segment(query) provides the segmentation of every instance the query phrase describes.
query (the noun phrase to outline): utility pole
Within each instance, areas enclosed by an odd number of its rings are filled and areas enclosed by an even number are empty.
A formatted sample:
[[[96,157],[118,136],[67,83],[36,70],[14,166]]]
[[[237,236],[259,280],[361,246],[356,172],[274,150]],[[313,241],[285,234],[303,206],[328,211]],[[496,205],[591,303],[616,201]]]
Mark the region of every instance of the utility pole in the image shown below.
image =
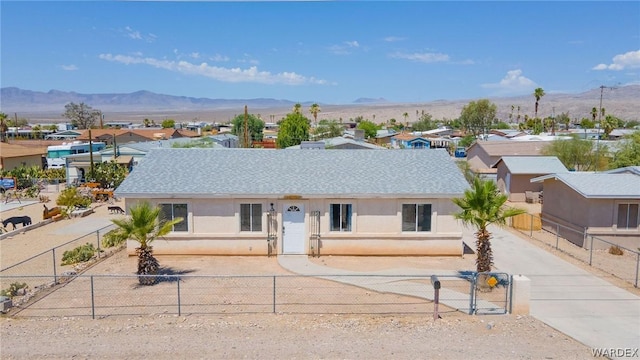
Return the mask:
[[[599,162],[599,150],[600,130],[602,127],[601,119],[602,117],[602,110],[603,92],[606,87],[608,86],[602,85],[598,88],[600,88],[600,98],[598,115],[597,134],[596,151],[596,155],[595,172],[598,172]]]
[[[88,130],[89,138],[89,142],[90,162],[90,177],[91,181],[95,181],[94,171],[93,152],[92,137],[91,133],[91,129],[90,126]]]
[[[245,104],[244,113],[244,126],[243,143],[243,147],[245,148],[249,148],[249,140],[248,121],[248,110],[246,105]]]

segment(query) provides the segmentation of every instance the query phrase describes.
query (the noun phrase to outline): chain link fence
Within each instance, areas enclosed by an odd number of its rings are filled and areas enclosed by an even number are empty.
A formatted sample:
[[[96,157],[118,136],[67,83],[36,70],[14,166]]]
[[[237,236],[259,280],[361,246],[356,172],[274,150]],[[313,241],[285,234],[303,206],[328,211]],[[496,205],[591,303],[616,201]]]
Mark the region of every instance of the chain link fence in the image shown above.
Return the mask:
[[[640,263],[640,251],[588,233],[586,229],[581,231],[562,224],[531,214],[523,214],[509,224],[512,228],[534,239],[542,242],[587,264],[625,281],[637,288],[639,283]]]
[[[107,256],[101,246],[101,242],[105,233],[116,227],[112,224],[98,230],[79,237],[33,256],[14,264],[0,270],[0,289],[6,289],[14,282],[25,284],[31,289],[36,289],[58,283],[61,277],[65,277],[69,272],[75,272],[75,267],[72,265],[62,265],[64,253],[72,250],[88,243],[92,245],[97,250],[94,257],[97,259]],[[25,273],[30,275],[22,277]],[[11,277],[11,281],[6,280]]]
[[[164,274],[155,276],[156,283],[151,286],[139,284],[139,275],[79,275],[59,276],[56,283],[42,289],[39,294],[26,294],[25,297],[37,297],[37,301],[20,302],[19,297],[12,311],[16,316],[31,317],[92,317],[173,314],[177,315],[198,314],[278,313],[339,314],[430,314],[434,312],[434,289],[429,276],[401,275],[303,275],[234,276],[183,275]],[[470,314],[476,313],[476,307],[484,309],[490,301],[497,301],[491,307],[507,311],[506,296],[508,289],[482,293],[476,291],[475,282],[476,276],[439,275],[442,286],[439,299],[439,314],[461,311]],[[0,279],[4,284],[19,280],[40,284],[53,281],[50,276],[8,276],[3,274]]]

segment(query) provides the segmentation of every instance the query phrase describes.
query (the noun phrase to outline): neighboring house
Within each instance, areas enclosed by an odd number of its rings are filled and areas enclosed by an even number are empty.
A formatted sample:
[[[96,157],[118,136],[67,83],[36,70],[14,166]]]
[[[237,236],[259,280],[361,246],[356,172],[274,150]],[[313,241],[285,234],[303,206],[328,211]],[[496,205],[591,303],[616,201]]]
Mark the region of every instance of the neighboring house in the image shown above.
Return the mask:
[[[496,177],[497,185],[501,192],[508,195],[510,201],[517,202],[524,202],[526,200],[526,194],[529,193],[533,196],[534,202],[538,202],[538,196],[542,189],[542,183],[532,183],[531,179],[537,177],[554,173],[560,173],[569,172],[558,158],[554,156],[504,156],[495,164],[491,167],[497,169],[497,175]]]
[[[381,130],[377,130],[376,136],[374,140],[376,144],[381,146],[390,145],[391,141],[391,138],[396,135],[398,135],[396,131],[392,129],[383,129]]]
[[[542,183],[544,191],[544,201],[542,205],[543,225],[555,229],[560,226],[564,237],[576,244],[585,247],[590,247],[589,234],[624,246],[633,249],[640,247],[640,175],[626,172],[615,173],[568,172],[559,174],[552,174],[532,179],[531,182]],[[604,243],[594,243],[594,247],[610,247]]]
[[[147,141],[136,143],[116,144],[117,148],[117,154],[116,159],[121,165],[126,166],[131,170],[140,163],[151,149],[162,148],[170,148],[177,144],[185,144],[194,140],[190,138],[178,138],[176,139]],[[66,157],[65,163],[67,184],[71,184],[81,182],[89,172],[91,154],[85,153]],[[114,157],[114,148],[112,146],[108,148],[93,154],[93,159],[94,163],[111,161]],[[223,148],[217,144],[213,144],[213,148]]]
[[[268,255],[271,248],[273,254],[313,254],[338,255],[462,255],[462,229],[452,214],[459,210],[450,199],[463,196],[468,185],[457,166],[444,149],[425,152],[360,150],[324,151],[296,151],[249,149],[212,150],[208,149],[154,149],[115,191],[116,196],[124,199],[127,209],[142,201],[148,201],[162,208],[166,218],[184,217],[185,221],[175,226],[174,231],[152,245],[157,254]],[[133,255],[135,243],[129,242],[128,251]]]
[[[431,141],[427,138],[409,133],[401,133],[392,137],[390,144],[392,148],[397,149],[427,149],[431,148]]]
[[[527,141],[523,142],[510,140],[505,141],[475,141],[467,150],[467,160],[470,167],[475,173],[484,174],[496,174],[496,169],[491,167],[504,156],[525,156],[542,155],[542,149],[551,142],[533,141]]]
[[[103,142],[107,145],[134,143],[141,142],[173,139],[186,137],[191,138],[200,137],[196,132],[184,129],[176,129],[170,128],[166,129],[158,128],[144,128],[140,129],[91,129],[91,140]],[[76,140],[83,141],[89,141],[89,131],[85,129],[82,135],[78,136]]]
[[[212,139],[214,142],[226,148],[237,148],[239,147],[239,143],[238,136],[234,135],[230,133],[220,133],[222,134],[210,135],[209,134],[208,138]]]
[[[317,141],[303,141],[301,144],[288,147],[285,149],[372,149],[383,150],[387,148],[359,140],[343,137],[335,137],[333,138],[325,139]]]
[[[47,150],[47,146],[25,146],[0,142],[0,169],[9,171],[16,168],[37,166],[42,169],[44,164],[43,159],[46,156]]]
[[[76,140],[81,134],[82,136],[82,131],[74,130],[62,130],[64,131],[60,131],[47,135],[44,139],[51,140]]]
[[[608,135],[608,140],[619,140],[631,135],[638,130],[632,129],[615,129]]]
[[[604,171],[604,173],[616,174],[621,173],[627,173],[631,174],[640,175],[640,166],[627,166],[629,167],[625,167]]]

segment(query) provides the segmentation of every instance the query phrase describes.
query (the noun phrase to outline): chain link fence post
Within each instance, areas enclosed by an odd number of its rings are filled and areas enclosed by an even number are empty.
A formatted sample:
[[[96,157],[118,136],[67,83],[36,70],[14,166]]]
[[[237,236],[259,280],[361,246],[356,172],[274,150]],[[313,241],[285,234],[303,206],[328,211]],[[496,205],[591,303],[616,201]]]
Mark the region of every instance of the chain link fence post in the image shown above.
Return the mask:
[[[590,237],[590,241],[589,258],[589,264],[591,267],[592,263],[593,247],[593,240],[594,236],[592,234]]]
[[[95,319],[95,303],[94,284],[94,277],[92,274],[90,277],[91,295],[91,305],[92,315],[92,319]]]
[[[177,277],[177,282],[176,280],[177,286],[177,298],[178,312],[178,316],[181,316],[181,297],[180,286],[180,282],[181,278],[179,277]]]
[[[97,249],[97,257],[100,258],[100,230],[96,230]]]
[[[275,313],[276,313],[276,276],[273,276],[273,305],[272,312]]]
[[[53,266],[53,270],[54,284],[57,284],[57,280],[56,265],[56,261],[55,248],[52,248],[52,252]]]
[[[638,267],[640,267],[640,253],[639,251],[636,255],[636,282],[635,286],[637,289],[638,285]]]

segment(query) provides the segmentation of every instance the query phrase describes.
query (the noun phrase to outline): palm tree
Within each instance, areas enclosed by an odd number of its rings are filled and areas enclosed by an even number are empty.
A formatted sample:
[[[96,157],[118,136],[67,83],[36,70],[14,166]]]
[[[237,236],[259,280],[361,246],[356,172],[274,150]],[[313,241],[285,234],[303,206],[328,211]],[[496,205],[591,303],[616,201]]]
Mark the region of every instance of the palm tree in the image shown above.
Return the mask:
[[[539,103],[540,100],[545,94],[544,90],[541,88],[537,88],[534,90],[534,94],[533,94],[536,100],[535,105],[535,118],[537,118]]]
[[[5,140],[6,133],[8,130],[8,126],[7,122],[8,116],[4,113],[0,113],[0,142],[4,142],[6,139]]]
[[[118,227],[116,233],[118,238],[125,239],[130,239],[139,243],[139,247],[136,248],[136,254],[138,257],[138,267],[137,274],[145,276],[139,276],[139,283],[143,285],[150,285],[155,283],[156,278],[148,275],[157,275],[159,268],[159,264],[157,260],[153,255],[151,243],[156,239],[165,235],[172,231],[174,225],[183,221],[183,218],[175,218],[172,220],[162,220],[161,207],[153,207],[147,202],[143,202],[130,208],[131,217],[127,219],[113,219],[112,222]]]
[[[508,198],[507,195],[500,193],[496,185],[493,181],[483,180],[478,177],[474,177],[471,189],[466,190],[462,198],[454,198],[453,202],[461,208],[461,212],[453,214],[455,218],[462,221],[465,226],[472,226],[477,228],[476,237],[477,258],[476,263],[478,273],[491,271],[493,263],[493,259],[490,241],[492,236],[488,229],[489,224],[495,224],[501,226],[505,226],[507,218],[524,213],[526,210],[515,208],[507,208],[503,207]]]
[[[593,107],[590,113],[592,117],[592,120],[595,122],[598,115],[598,109],[595,107]]]
[[[536,106],[535,110],[536,114],[536,124],[538,121],[538,105],[540,104],[540,100],[544,95],[544,90],[541,89],[543,88],[537,88],[533,91],[533,95],[536,99]],[[541,123],[543,122],[541,121],[540,121]]]
[[[297,114],[301,114],[302,110],[301,112],[302,105],[300,103],[296,103],[293,108],[293,110],[292,108],[293,113]]]
[[[317,127],[317,118],[318,114],[321,110],[320,106],[316,103],[315,103],[310,106],[309,111],[312,115],[314,118],[314,123]]]

